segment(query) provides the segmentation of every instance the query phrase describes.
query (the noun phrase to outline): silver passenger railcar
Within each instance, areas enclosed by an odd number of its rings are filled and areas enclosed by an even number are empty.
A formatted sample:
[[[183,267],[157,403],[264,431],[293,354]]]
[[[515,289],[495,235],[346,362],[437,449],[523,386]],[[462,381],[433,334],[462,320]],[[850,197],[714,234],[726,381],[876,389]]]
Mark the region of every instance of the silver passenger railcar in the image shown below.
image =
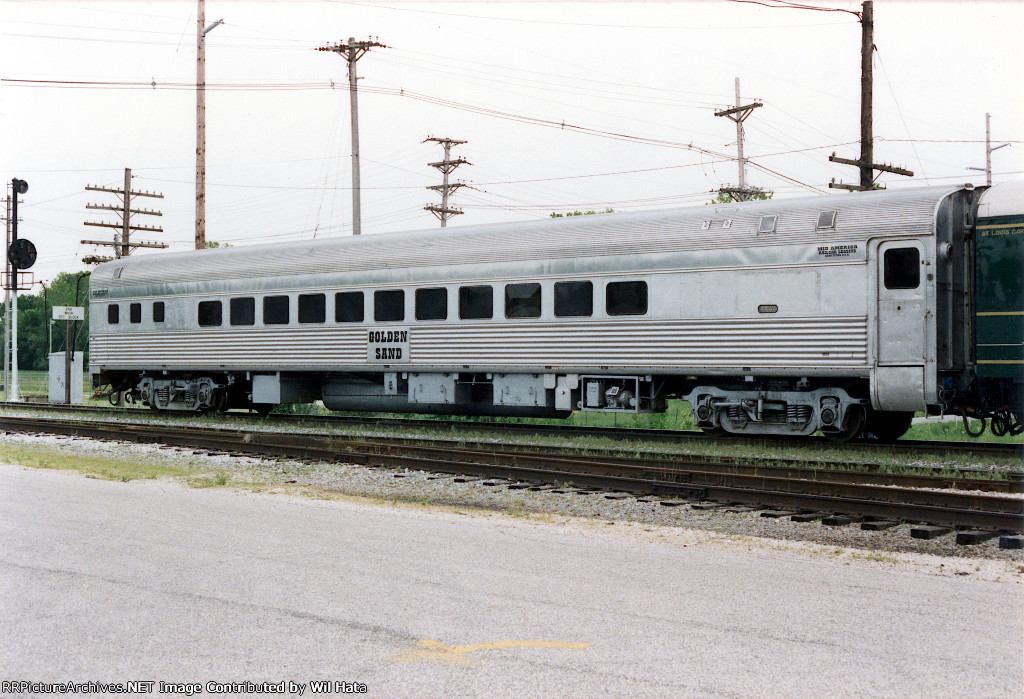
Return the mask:
[[[906,431],[913,411],[951,410],[971,379],[970,237],[979,191],[958,187],[935,187],[637,213],[620,213],[121,258],[101,265],[91,274],[90,363],[94,379],[160,410],[268,409],[280,403],[320,400],[330,409],[551,416],[582,410],[641,412],[662,410],[671,396],[689,400],[700,428],[746,434],[777,433],[804,435],[820,430],[840,440],[867,431],[891,439]]]

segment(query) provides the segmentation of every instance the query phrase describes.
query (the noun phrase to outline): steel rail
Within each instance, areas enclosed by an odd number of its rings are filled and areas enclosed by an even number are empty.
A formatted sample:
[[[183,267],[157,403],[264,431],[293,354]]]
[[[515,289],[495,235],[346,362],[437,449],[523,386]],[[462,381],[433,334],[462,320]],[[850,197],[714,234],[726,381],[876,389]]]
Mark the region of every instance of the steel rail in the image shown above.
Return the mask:
[[[715,471],[814,479],[821,481],[845,482],[853,478],[862,483],[921,488],[976,490],[1013,493],[1024,492],[1024,472],[999,472],[973,467],[929,466],[910,466],[908,471],[893,473],[890,467],[876,463],[856,461],[835,461],[786,457],[731,457],[727,456],[699,457],[683,454],[666,454],[651,450],[639,450],[633,447],[623,449],[577,446],[562,446],[518,443],[514,446],[502,447],[505,452],[524,453],[532,449],[553,456],[598,458],[604,461],[616,460],[620,463],[634,464],[641,460],[652,469],[677,469],[687,465],[707,467],[713,464]],[[428,439],[431,444],[455,445],[466,443],[465,437],[417,437],[374,435],[375,443],[407,445],[422,444]],[[112,415],[109,410],[100,408],[100,414]],[[132,410],[120,414],[131,415],[137,411]],[[491,443],[487,448],[496,449]],[[235,428],[221,427],[230,431]]]
[[[1,429],[43,432],[163,444],[227,452],[350,462],[537,482],[570,482],[577,486],[721,501],[763,507],[822,510],[834,513],[1024,534],[1024,499],[971,492],[954,492],[874,485],[855,481],[838,482],[753,473],[726,472],[714,469],[714,463],[658,466],[642,461],[589,457],[536,454],[423,444],[402,444],[358,438],[275,432],[255,432],[233,429],[127,423],[74,422],[42,418],[0,417]]]
[[[833,442],[824,437],[809,437],[797,438],[767,435],[752,437],[710,435],[699,430],[683,430],[496,422],[487,420],[457,420],[441,416],[429,419],[391,416],[305,415],[274,414],[265,416],[243,411],[233,411],[223,414],[227,418],[245,421],[265,422],[270,424],[370,426],[402,427],[408,429],[430,429],[447,428],[459,431],[485,431],[501,433],[606,439],[613,441],[635,441],[679,443],[687,440],[728,444],[764,444],[774,446],[814,446],[829,449],[855,449],[868,452],[926,454],[945,456],[980,456],[1014,458],[1024,458],[1024,444],[961,441],[903,440],[887,443],[864,439],[841,443]],[[133,415],[143,411],[138,408],[110,408],[95,406],[68,406],[57,404],[44,404],[0,402],[0,408],[33,409],[51,412],[85,412],[110,415],[116,414]],[[186,417],[192,414],[169,411],[157,414],[169,417]]]

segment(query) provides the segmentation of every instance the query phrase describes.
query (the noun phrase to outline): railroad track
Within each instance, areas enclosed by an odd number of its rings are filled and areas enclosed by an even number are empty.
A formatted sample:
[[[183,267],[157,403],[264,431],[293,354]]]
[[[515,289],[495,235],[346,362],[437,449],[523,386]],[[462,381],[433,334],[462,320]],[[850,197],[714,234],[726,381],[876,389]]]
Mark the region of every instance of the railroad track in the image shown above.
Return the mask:
[[[702,501],[767,510],[763,513],[844,522],[860,522],[865,529],[882,529],[904,522],[928,525],[916,529],[924,539],[957,528],[960,543],[977,543],[1005,533],[1008,547],[1018,545],[1024,532],[1024,498],[1010,494],[1022,491],[1022,479],[982,482],[970,473],[937,476],[875,472],[827,471],[818,465],[762,463],[755,460],[633,457],[585,452],[581,449],[544,447],[542,452],[528,452],[521,446],[482,444],[471,446],[460,440],[395,437],[356,437],[128,422],[78,421],[52,418],[0,416],[0,429],[152,443],[226,453],[346,462],[403,469],[414,469],[504,481],[508,485],[549,487],[568,484],[579,492],[617,492],[660,497],[666,502]]]
[[[511,423],[480,420],[458,420],[442,417],[425,419],[387,416],[316,415],[296,415],[276,414],[265,416],[243,411],[232,411],[224,415],[231,419],[279,425],[370,427],[377,426],[391,428],[398,426],[411,430],[485,431],[503,434],[573,437],[614,441],[681,443],[689,440],[707,443],[738,444],[763,444],[779,447],[815,447],[836,450],[854,448],[868,453],[901,454],[925,454],[954,457],[969,457],[1024,458],[1024,444],[965,441],[899,440],[893,443],[880,443],[873,440],[861,440],[838,444],[823,437],[794,438],[766,436],[756,438],[710,435],[698,430],[669,430],[642,428],[598,427],[558,424]],[[0,402],[0,408],[37,410],[43,412],[136,416],[152,414],[147,409]],[[184,417],[183,413],[161,413],[168,417]]]

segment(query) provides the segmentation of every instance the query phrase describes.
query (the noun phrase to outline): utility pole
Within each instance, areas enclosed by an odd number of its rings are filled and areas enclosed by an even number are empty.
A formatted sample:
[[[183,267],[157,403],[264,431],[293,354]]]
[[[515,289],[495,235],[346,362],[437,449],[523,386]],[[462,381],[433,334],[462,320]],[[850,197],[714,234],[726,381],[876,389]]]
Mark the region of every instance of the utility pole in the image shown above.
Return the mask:
[[[316,50],[336,52],[348,62],[348,69],[350,100],[352,152],[352,197],[353,235],[360,235],[361,229],[359,153],[357,89],[356,63],[372,47],[387,48],[384,44],[371,40],[356,42],[354,38],[350,37],[347,44],[337,44],[333,46],[320,47]]]
[[[163,194],[131,190],[131,169],[125,168],[124,189],[115,189],[90,185],[86,186],[85,190],[112,193],[120,196],[122,200],[121,206],[87,204],[86,208],[117,212],[121,219],[119,223],[93,222],[85,221],[83,225],[112,228],[121,232],[115,233],[113,241],[81,240],[82,244],[110,246],[114,248],[114,258],[91,256],[82,259],[84,263],[91,264],[128,256],[133,248],[167,248],[167,244],[154,242],[131,242],[130,231],[163,232],[163,228],[143,225],[132,225],[131,220],[132,215],[149,215],[162,216],[162,212],[144,209],[135,209],[131,207],[132,197],[142,197],[163,198]]]
[[[197,117],[196,140],[196,202],[195,225],[195,249],[200,250],[206,248],[205,227],[205,35],[217,26],[223,23],[223,19],[206,26],[205,21],[205,0],[198,0],[197,17],[197,64],[196,99]]]
[[[462,210],[448,207],[448,197],[465,184],[461,182],[449,184],[449,175],[460,165],[465,164],[472,165],[463,157],[452,160],[450,156],[450,151],[453,146],[468,143],[458,140],[430,136],[422,142],[424,143],[431,141],[439,143],[444,147],[444,157],[442,161],[427,164],[438,169],[443,175],[443,183],[439,185],[432,185],[425,188],[440,192],[442,197],[441,205],[427,204],[424,209],[430,211],[439,218],[441,227],[446,227],[447,220],[452,216],[464,213]]]
[[[872,115],[873,84],[872,61],[874,47],[873,40],[873,0],[864,0],[861,12],[858,16],[862,27],[861,65],[861,154],[858,160],[837,157],[834,152],[829,158],[830,161],[854,166],[860,170],[860,185],[853,185],[831,182],[828,187],[856,191],[876,189],[874,182],[874,171],[888,172],[913,177],[913,171],[891,165],[874,163],[873,150]]]
[[[1008,143],[1004,143],[994,147],[991,144],[990,114],[986,112],[986,167],[983,169],[986,173],[986,182],[987,186],[991,186],[992,182],[992,172],[991,155],[995,150],[1012,145]],[[983,168],[972,167],[968,167],[967,170],[981,171]]]
[[[744,140],[743,121],[757,108],[762,107],[763,103],[756,101],[746,105],[742,105],[740,91],[740,80],[738,76],[735,80],[735,107],[714,112],[716,117],[725,116],[736,123],[738,158],[738,171],[739,183],[738,187],[724,187],[719,189],[720,193],[728,195],[735,201],[745,201],[751,199],[755,195],[762,192],[759,188],[747,187],[745,178],[746,166],[746,160],[744,156],[743,144]]]

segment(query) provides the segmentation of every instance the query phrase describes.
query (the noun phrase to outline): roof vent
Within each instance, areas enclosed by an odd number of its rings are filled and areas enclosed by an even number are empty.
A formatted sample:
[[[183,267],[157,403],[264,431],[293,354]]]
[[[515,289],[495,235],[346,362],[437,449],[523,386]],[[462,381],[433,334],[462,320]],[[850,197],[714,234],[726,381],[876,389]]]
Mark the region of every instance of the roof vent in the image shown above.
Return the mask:
[[[816,230],[826,230],[835,229],[837,211],[833,210],[834,211],[824,211],[820,212],[818,218],[816,226]]]
[[[758,229],[758,234],[775,233],[778,215],[765,215],[760,218]]]

